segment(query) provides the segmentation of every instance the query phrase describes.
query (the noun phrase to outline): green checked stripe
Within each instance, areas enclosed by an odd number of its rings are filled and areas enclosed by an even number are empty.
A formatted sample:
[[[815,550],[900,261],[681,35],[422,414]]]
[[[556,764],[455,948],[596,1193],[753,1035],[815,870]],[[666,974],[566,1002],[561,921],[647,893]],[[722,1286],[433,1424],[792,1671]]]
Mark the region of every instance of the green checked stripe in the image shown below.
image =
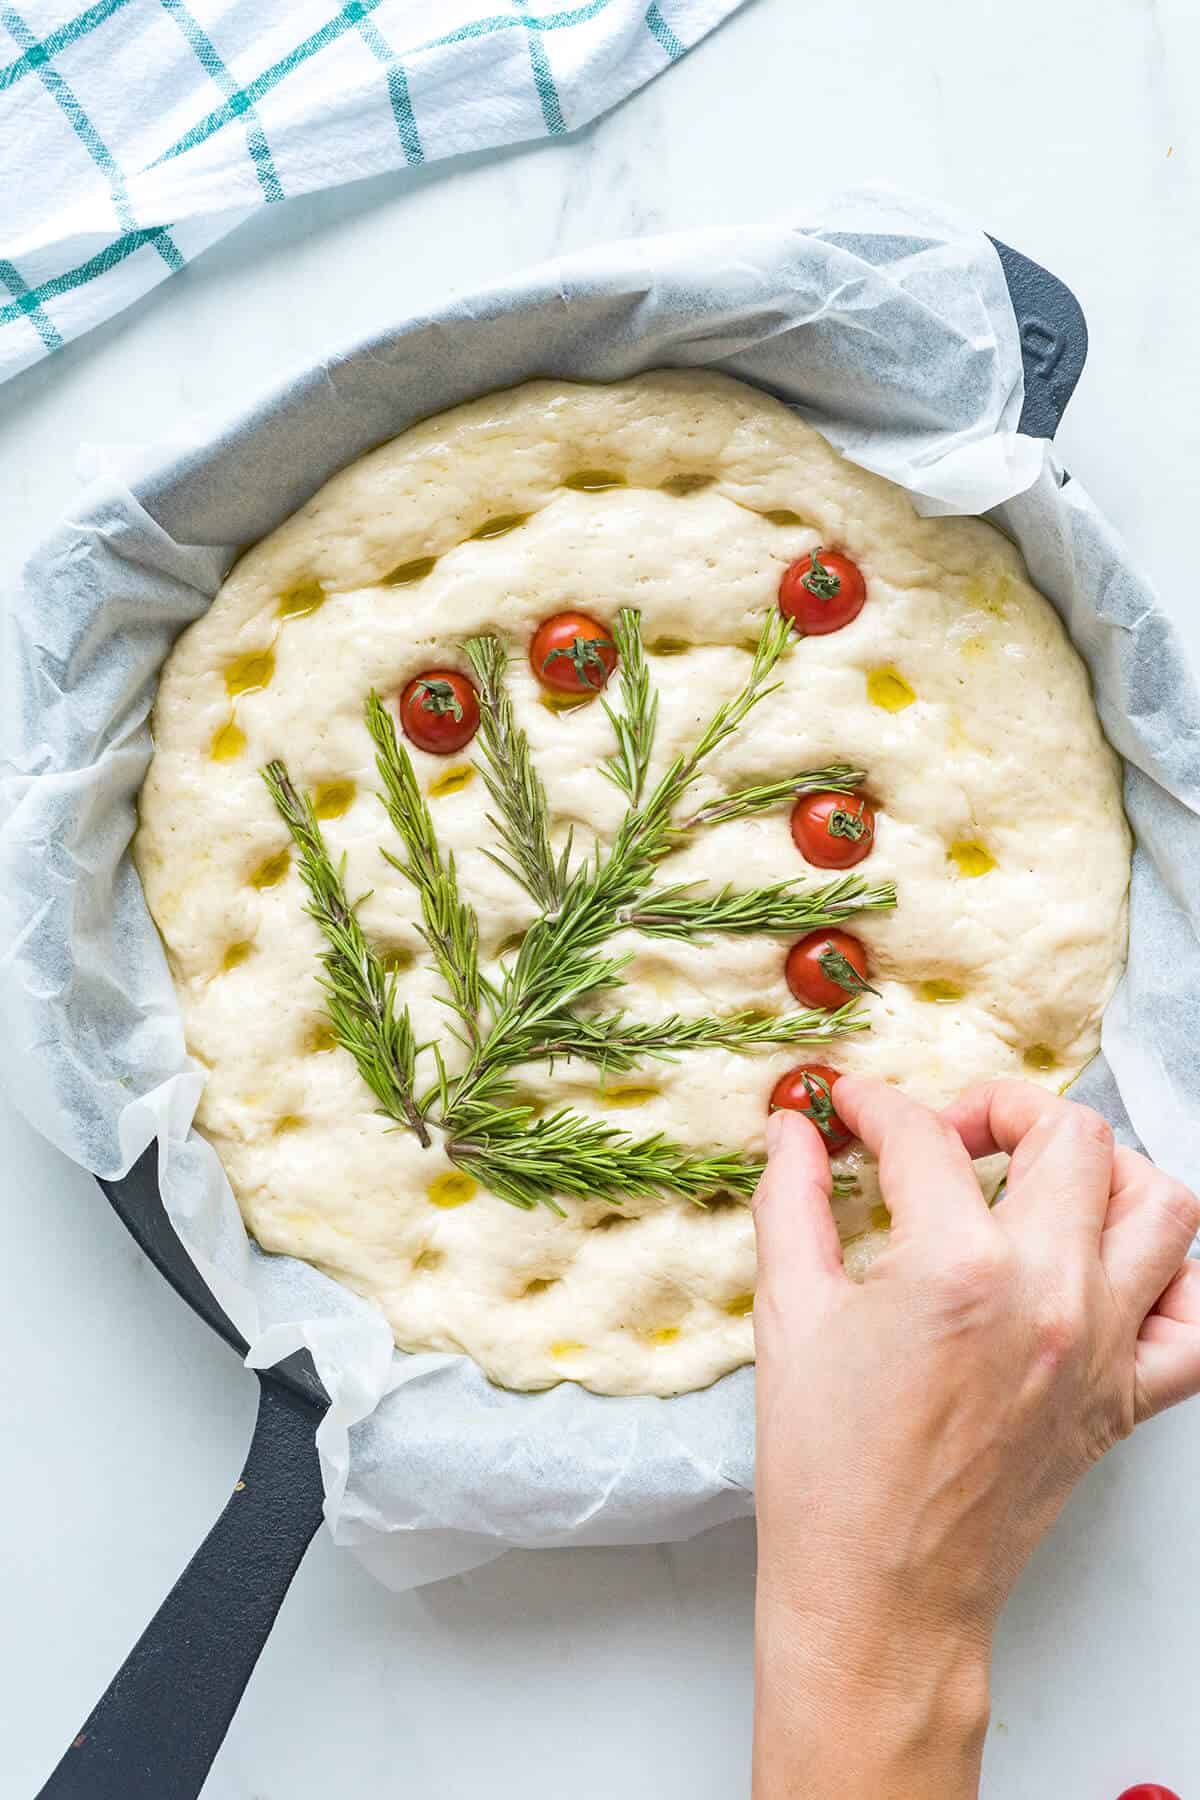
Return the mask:
[[[385,69],[390,102],[400,142],[406,160],[411,166],[424,162],[424,153],[411,103],[407,80],[403,66],[372,19],[365,16],[357,21],[359,32],[367,47]]]
[[[97,3],[78,16],[29,46],[17,60],[0,68],[0,93],[49,61],[58,51],[79,40],[105,21],[132,0],[97,0]]]
[[[124,261],[145,245],[161,250],[160,240],[168,235],[165,226],[126,233],[88,261],[31,289],[18,278],[16,284],[6,275],[6,283],[18,297],[0,308],[0,326],[24,316],[35,318],[42,302],[85,285]]]
[[[497,30],[521,26],[531,31],[542,32],[560,29],[590,20],[606,10],[612,0],[590,0],[590,3],[565,11],[559,11],[539,16],[523,15],[519,17],[508,15],[498,15],[470,22],[445,35],[429,40],[417,48],[420,50],[439,47],[481,36],[485,36]]]
[[[667,23],[662,14],[657,0],[652,0],[645,16],[645,23],[648,29],[672,60],[676,60],[685,54],[686,47]]]
[[[36,66],[42,83],[71,125],[75,133],[107,180],[118,222],[127,233],[137,226],[122,172],[70,85],[47,59],[40,59]],[[27,56],[45,47],[20,16],[10,7],[0,5],[0,21]],[[156,240],[155,247],[171,270],[182,268],[184,259],[168,233],[164,230]]]
[[[41,309],[39,295],[28,288],[15,265],[0,259],[0,278],[16,298],[16,305],[0,309],[0,322],[5,322],[4,315],[14,317],[28,317],[36,329],[47,352],[62,348],[64,341],[52,323]]]
[[[567,130],[560,102],[545,48],[542,30],[527,15],[528,0],[514,0],[514,4],[526,15],[522,21],[527,27],[527,38],[531,67],[548,133],[552,135],[562,134]]]
[[[242,91],[209,37],[181,0],[160,0],[163,8],[178,26],[205,71],[231,102]],[[247,145],[264,198],[269,204],[284,199],[285,194],[273,161],[266,135],[256,111],[251,106],[246,113],[246,129]]]

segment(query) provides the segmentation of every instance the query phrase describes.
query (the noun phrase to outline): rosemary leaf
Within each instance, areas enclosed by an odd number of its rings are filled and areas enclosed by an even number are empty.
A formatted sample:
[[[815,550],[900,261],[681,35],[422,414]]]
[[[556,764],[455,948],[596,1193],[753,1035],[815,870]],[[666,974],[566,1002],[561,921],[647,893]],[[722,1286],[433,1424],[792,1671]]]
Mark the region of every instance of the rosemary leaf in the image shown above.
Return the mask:
[[[621,1014],[551,1020],[538,1048],[541,1056],[585,1059],[609,1073],[626,1073],[647,1057],[670,1061],[689,1050],[720,1049],[744,1054],[775,1047],[821,1044],[838,1035],[867,1028],[869,1021],[853,1001],[835,1010],[800,1010],[774,1017],[749,1008],[723,1017],[684,1018],[676,1014],[660,1020],[631,1023]]]
[[[649,936],[690,939],[702,932],[724,932],[739,935],[781,932],[802,934],[836,925],[860,911],[891,909],[896,903],[896,890],[891,882],[871,886],[861,877],[848,875],[817,888],[799,889],[790,881],[737,893],[729,884],[713,894],[694,894],[693,883],[654,889],[623,916],[626,924]]]
[[[412,1130],[424,1148],[432,1143],[422,1108],[413,1096],[417,1047],[408,1009],[395,1009],[395,977],[386,975],[380,959],[367,940],[346,897],[342,877],[327,850],[309,797],[294,788],[283,762],[276,760],[266,766],[262,776],[299,853],[299,871],[311,897],[307,910],[321,929],[328,947],[322,955],[327,1012],[337,1041],[352,1055],[362,1077],[386,1114]]]
[[[749,676],[741,691],[717,710],[694,750],[690,761],[697,766],[736,730],[755,706],[778,687],[778,683],[766,685],[780,659],[795,641],[792,620],[773,609],[764,619]]]
[[[591,949],[572,943],[568,934],[557,930],[552,922],[538,921],[526,935],[517,958],[501,990],[501,1005],[513,1008],[526,1029],[565,1009],[620,985],[622,972],[630,959],[629,952],[615,957],[595,955]]]
[[[802,772],[779,781],[734,791],[700,810],[684,823],[684,830],[752,816],[811,792],[851,792],[865,780],[865,773],[846,765],[831,765],[824,769]]]
[[[448,991],[450,1001],[464,1023],[470,1043],[479,1043],[481,988],[478,951],[479,931],[475,911],[460,897],[453,855],[443,862],[429,808],[420,791],[408,752],[399,742],[392,716],[376,693],[370,693],[365,718],[377,752],[377,767],[384,791],[380,796],[407,853],[403,860],[384,848],[385,859],[411,882],[419,895],[424,923],[423,932]]]
[[[480,685],[480,739],[484,760],[480,770],[498,815],[488,820],[506,848],[507,856],[487,851],[492,860],[524,889],[542,913],[555,914],[566,890],[570,841],[556,862],[550,841],[548,805],[543,784],[533,764],[527,735],[516,723],[504,680],[508,657],[494,635],[469,638],[463,647]]]
[[[634,609],[622,608],[618,613],[614,637],[620,660],[621,711],[616,711],[606,699],[603,704],[617,738],[617,752],[601,766],[601,772],[625,793],[633,810],[640,805],[653,746],[658,710],[658,696],[651,688],[642,639],[640,614]]]

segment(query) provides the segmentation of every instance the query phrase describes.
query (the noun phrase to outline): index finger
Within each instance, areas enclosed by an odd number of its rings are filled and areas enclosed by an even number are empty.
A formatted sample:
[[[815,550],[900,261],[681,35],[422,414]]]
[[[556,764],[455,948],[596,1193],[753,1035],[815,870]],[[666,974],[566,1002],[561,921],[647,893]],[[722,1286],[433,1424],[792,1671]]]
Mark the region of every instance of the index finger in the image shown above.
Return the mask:
[[[893,1218],[893,1227],[905,1231],[936,1230],[945,1236],[961,1234],[964,1228],[989,1226],[989,1213],[973,1169],[971,1159],[958,1131],[936,1114],[881,1081],[845,1075],[836,1083],[832,1097],[838,1114],[877,1157],[882,1192]]]
[[[822,1285],[845,1282],[839,1237],[831,1209],[832,1180],[828,1156],[817,1129],[799,1113],[782,1111],[773,1114],[767,1125],[768,1162],[752,1201],[758,1249],[760,1289],[778,1295],[804,1292],[808,1299]]]

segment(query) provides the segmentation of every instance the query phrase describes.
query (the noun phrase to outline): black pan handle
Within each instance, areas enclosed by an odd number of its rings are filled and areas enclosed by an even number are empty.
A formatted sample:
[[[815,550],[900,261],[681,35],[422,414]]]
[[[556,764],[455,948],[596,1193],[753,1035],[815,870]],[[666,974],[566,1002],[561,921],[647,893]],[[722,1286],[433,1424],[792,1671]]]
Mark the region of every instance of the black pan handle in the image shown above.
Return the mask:
[[[992,242],[999,256],[1017,321],[1024,372],[1025,396],[1019,427],[1025,435],[1053,439],[1082,372],[1088,351],[1088,331],[1081,306],[1064,282],[1037,263],[993,237]]]
[[[260,1377],[260,1407],[244,1470],[223,1512],[41,1791],[41,1800],[197,1800],[289,1586],[322,1518],[323,1490],[314,1436],[322,1411],[270,1377]]]

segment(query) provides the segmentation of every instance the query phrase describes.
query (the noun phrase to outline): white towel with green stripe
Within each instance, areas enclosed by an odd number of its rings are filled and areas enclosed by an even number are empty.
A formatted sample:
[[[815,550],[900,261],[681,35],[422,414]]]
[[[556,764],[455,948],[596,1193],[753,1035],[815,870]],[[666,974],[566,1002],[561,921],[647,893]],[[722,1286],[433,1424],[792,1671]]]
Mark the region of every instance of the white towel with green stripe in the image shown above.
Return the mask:
[[[118,312],[265,204],[393,169],[577,129],[657,75],[741,4],[740,0],[497,0],[344,0],[217,0],[0,0],[0,141],[4,172],[0,210],[0,381]]]

